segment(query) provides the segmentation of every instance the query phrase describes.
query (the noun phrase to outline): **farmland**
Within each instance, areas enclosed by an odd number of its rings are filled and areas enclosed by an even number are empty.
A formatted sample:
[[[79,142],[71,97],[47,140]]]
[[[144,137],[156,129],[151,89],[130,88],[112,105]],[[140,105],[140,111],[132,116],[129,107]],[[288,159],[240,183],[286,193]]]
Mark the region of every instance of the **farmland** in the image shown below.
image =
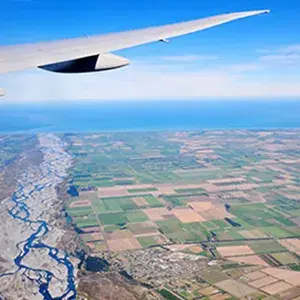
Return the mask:
[[[64,138],[74,159],[74,166],[69,170],[70,186],[77,191],[65,202],[65,209],[80,237],[86,244],[94,255],[114,254],[119,255],[134,255],[134,251],[145,251],[149,249],[183,249],[175,252],[200,256],[229,263],[223,272],[242,272],[243,266],[256,266],[260,269],[284,267],[294,271],[300,264],[300,195],[300,133],[296,131],[236,131],[144,132],[128,133],[101,133],[68,135]],[[209,285],[199,286],[197,290],[181,292],[168,286],[160,290],[163,295],[172,295],[192,299],[197,295],[214,294],[208,287],[216,288],[219,299],[225,294],[229,297],[246,297],[254,295],[275,295],[285,292],[296,285],[281,278],[261,272],[265,278],[265,286],[258,286],[254,279],[250,285],[247,281],[232,279],[218,272],[218,279],[206,274],[208,280],[203,280]]]

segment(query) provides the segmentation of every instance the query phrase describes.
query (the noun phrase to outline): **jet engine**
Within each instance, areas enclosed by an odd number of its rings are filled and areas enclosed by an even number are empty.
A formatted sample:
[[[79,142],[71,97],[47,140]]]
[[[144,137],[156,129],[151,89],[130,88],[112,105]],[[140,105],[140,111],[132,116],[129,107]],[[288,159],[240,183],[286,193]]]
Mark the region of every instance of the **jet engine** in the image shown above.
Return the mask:
[[[42,66],[39,66],[39,68],[49,71],[59,73],[82,73],[103,71],[115,69],[123,67],[129,64],[131,62],[127,59],[110,53],[106,53],[104,54],[99,54],[82,58],[50,64]]]

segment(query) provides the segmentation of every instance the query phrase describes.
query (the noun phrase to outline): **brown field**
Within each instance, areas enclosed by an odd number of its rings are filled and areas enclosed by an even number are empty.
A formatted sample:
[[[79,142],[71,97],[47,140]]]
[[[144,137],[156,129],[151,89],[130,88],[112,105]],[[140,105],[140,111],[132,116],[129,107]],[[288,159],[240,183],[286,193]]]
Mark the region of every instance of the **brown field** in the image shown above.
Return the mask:
[[[298,194],[293,194],[282,191],[281,191],[278,193],[285,197],[291,200],[294,200],[299,201],[300,199],[300,195]]]
[[[135,197],[137,198],[133,198],[133,200],[136,204],[137,205],[140,207],[146,206],[150,206],[149,205],[146,200],[142,197]]]
[[[205,296],[208,296],[219,293],[219,290],[212,286],[209,286],[209,287],[202,289],[198,291],[199,293]]]
[[[280,299],[289,300],[296,300],[296,297],[299,297],[300,297],[300,287],[297,287],[290,289],[284,292],[283,292],[279,295]],[[298,299],[300,298],[297,298]]]
[[[218,192],[235,191],[243,191],[252,190],[261,186],[257,184],[247,183],[242,183],[244,184],[229,185],[225,185],[219,186],[211,184],[208,184],[203,188],[208,192],[214,193]]]
[[[287,290],[293,287],[289,284],[281,281],[276,283],[275,283],[265,287],[261,289],[261,290],[270,295],[274,295]]]
[[[77,201],[76,201],[70,204],[70,208],[83,207],[87,207],[91,206],[91,201],[87,200],[79,200]]]
[[[220,204],[220,202],[215,200],[217,200],[217,197],[214,195],[207,196],[205,195],[199,195],[197,196],[193,196],[189,197],[189,201],[190,203],[195,202],[218,202],[216,203]]]
[[[172,184],[158,184],[154,186],[158,189],[158,193],[156,190],[155,194],[161,194],[168,195],[175,194],[174,187]]]
[[[137,184],[133,185],[130,185],[126,186],[127,191],[128,190],[137,189],[146,189],[155,187],[151,184]]]
[[[174,217],[174,215],[170,213],[170,214],[167,215],[163,215],[164,220],[173,219]]]
[[[296,254],[300,255],[300,239],[285,239],[283,240],[279,240],[279,243],[286,248],[291,251],[296,253]]]
[[[113,197],[124,196],[129,194],[125,186],[115,186],[113,187],[104,187],[98,188],[98,197],[100,198]]]
[[[233,218],[234,216],[226,211],[225,207],[220,205],[216,205],[216,206],[206,211],[200,213],[200,214],[204,219],[209,221],[210,220],[223,219],[227,217],[228,218]]]
[[[93,198],[97,197],[97,193],[94,191],[82,191],[84,192],[80,192],[80,197],[88,200],[95,199]]]
[[[165,219],[164,216],[170,215],[171,213],[170,211],[163,207],[164,208],[157,208],[147,209],[143,210],[146,215],[147,215],[150,220],[155,221],[161,221]]]
[[[245,179],[241,177],[237,178],[226,178],[218,179],[208,180],[209,183],[214,184],[227,184],[238,183],[242,183],[246,182],[246,179]]]
[[[267,202],[266,200],[262,195],[258,194],[253,194],[249,195],[245,195],[247,196],[245,197],[249,202],[253,202],[255,203],[260,202],[258,203],[263,203]]]
[[[232,257],[228,258],[232,261],[233,261],[246,264],[258,265],[265,266],[269,266],[269,264],[263,260],[263,259],[256,255],[252,255],[248,256],[244,256]]]
[[[96,232],[92,233],[88,233],[80,234],[80,237],[86,242],[91,242],[96,241],[103,240],[103,235],[99,232]]]
[[[300,226],[300,217],[294,217],[296,218],[292,218],[291,221],[295,223],[299,228]]]
[[[94,246],[93,251],[94,253],[106,251],[107,249],[107,247],[105,243],[101,242],[98,242],[94,243]]]
[[[203,250],[200,246],[196,245],[198,246],[193,246],[188,248],[189,251],[196,254],[201,253]]]
[[[244,245],[240,246],[231,246],[217,247],[217,251],[224,257],[231,257],[235,256],[248,255],[255,254],[253,250],[248,246],[247,245]]]
[[[132,233],[128,230],[119,230],[109,233],[106,234],[108,240],[114,240],[125,239],[129,239],[134,238]]]
[[[255,230],[247,230],[239,231],[238,233],[242,235],[243,237],[251,239],[254,238],[260,238],[267,237],[267,235],[263,233],[259,230],[257,229],[253,229]]]
[[[136,238],[126,238],[122,239],[108,240],[107,242],[109,249],[113,252],[119,252],[128,250],[141,249],[143,248],[137,240]]]
[[[248,295],[252,294],[256,292],[256,290],[244,284],[239,282],[232,279],[227,279],[227,280],[217,283],[216,286],[221,289],[231,294],[240,299]]]
[[[286,187],[287,189],[300,192],[300,187],[293,185],[287,185]]]
[[[174,252],[181,251],[182,251],[190,247],[190,245],[178,244],[174,244],[176,245],[169,245],[165,247]]]
[[[213,300],[223,300],[230,299],[230,295],[226,294],[218,294],[214,295],[210,296],[210,298],[208,299]]]
[[[201,149],[203,150],[198,150],[197,153],[202,154],[211,154],[215,153],[215,151],[211,149]]]
[[[259,288],[257,289],[273,284],[279,280],[275,278],[270,276],[266,276],[268,277],[261,278],[251,282],[248,284],[255,288]]]
[[[82,228],[80,229],[86,233],[100,232],[100,228],[99,226],[95,226],[93,227],[88,227]]]
[[[190,223],[199,222],[203,222],[206,220],[196,212],[193,210],[189,208],[175,208],[177,209],[173,209],[172,212],[182,223]]]
[[[252,177],[250,178],[256,182],[258,182],[258,183],[262,181],[260,178],[254,177]]]
[[[92,236],[94,240],[102,240],[103,239],[103,235],[100,233],[92,233],[91,236]]]
[[[153,236],[151,237],[158,235],[158,233],[156,230],[153,232],[138,234],[134,234],[135,237],[142,237]]]
[[[198,202],[189,202],[188,205],[190,207],[197,212],[201,212],[206,211],[215,207],[216,206],[209,201],[203,202],[196,201]]]
[[[268,268],[261,270],[265,273],[279,279],[283,280],[288,283],[294,286],[300,285],[300,273],[296,271],[284,270],[285,269],[275,268]]]
[[[168,241],[165,236],[161,234],[156,234],[158,235],[154,235],[153,237],[156,243],[159,244],[164,244]]]
[[[178,185],[173,185],[174,190],[190,189],[194,189],[203,188],[203,184],[176,184]]]
[[[256,280],[261,278],[266,277],[266,274],[262,272],[258,271],[254,271],[254,272],[249,273],[245,275],[246,278],[250,280]]]
[[[93,242],[88,242],[87,245],[92,251],[95,249],[95,246]]]
[[[230,193],[234,198],[244,198],[248,196],[247,194],[242,191],[234,191]]]

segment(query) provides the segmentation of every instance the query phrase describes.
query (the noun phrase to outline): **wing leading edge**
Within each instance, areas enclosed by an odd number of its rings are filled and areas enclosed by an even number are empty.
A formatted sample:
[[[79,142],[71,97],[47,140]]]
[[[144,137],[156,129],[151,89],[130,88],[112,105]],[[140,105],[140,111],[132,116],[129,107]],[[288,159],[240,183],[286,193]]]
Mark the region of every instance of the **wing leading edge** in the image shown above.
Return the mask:
[[[39,67],[50,64],[77,59],[94,55],[107,53],[157,41],[165,41],[171,38],[192,33],[203,30],[232,21],[243,18],[261,14],[268,13],[268,10],[252,11],[224,14],[192,21],[184,22],[168,25],[135,30],[90,37],[78,38],[73,39],[42,43],[0,47],[0,73],[4,73],[23,70],[28,68]]]

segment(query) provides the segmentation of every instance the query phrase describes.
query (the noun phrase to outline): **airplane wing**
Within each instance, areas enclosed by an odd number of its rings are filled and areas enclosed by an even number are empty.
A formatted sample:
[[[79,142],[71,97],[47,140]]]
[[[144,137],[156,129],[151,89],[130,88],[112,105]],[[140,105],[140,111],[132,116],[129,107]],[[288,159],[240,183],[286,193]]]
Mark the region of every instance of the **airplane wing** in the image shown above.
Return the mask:
[[[170,25],[161,26],[104,35],[88,37],[41,43],[9,46],[4,46],[0,47],[0,74],[12,71],[20,71],[28,68],[39,67],[50,71],[70,73],[99,71],[117,68],[129,64],[128,60],[110,53],[111,52],[144,44],[159,41],[166,41],[171,38],[199,31],[238,19],[270,12],[267,10],[252,11],[224,14],[192,21],[178,23]]]

